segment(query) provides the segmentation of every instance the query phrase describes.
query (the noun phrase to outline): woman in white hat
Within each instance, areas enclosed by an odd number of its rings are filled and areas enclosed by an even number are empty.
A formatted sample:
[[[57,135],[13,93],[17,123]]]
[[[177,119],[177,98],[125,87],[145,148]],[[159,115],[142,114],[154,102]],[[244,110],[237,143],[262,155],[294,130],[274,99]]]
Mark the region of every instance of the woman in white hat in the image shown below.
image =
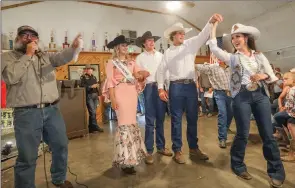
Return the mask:
[[[210,41],[208,41],[211,52],[219,59],[225,62],[230,66],[232,73],[230,83],[230,88],[233,101],[233,110],[237,128],[237,132],[231,150],[231,167],[234,173],[247,180],[252,179],[251,175],[247,172],[247,168],[244,162],[245,153],[250,127],[250,116],[252,111],[258,126],[259,133],[263,142],[263,150],[264,156],[267,161],[267,171],[270,178],[270,184],[274,187],[281,187],[285,179],[285,171],[280,157],[280,153],[276,142],[273,136],[273,130],[271,120],[271,108],[269,98],[269,93],[267,87],[267,83],[271,83],[277,80],[277,79],[266,57],[260,52],[256,51],[255,40],[260,37],[260,32],[256,27],[247,26],[237,23],[232,26],[231,35],[231,42],[235,49],[235,53],[228,53],[224,51],[217,46],[216,33],[217,21],[213,27]]]

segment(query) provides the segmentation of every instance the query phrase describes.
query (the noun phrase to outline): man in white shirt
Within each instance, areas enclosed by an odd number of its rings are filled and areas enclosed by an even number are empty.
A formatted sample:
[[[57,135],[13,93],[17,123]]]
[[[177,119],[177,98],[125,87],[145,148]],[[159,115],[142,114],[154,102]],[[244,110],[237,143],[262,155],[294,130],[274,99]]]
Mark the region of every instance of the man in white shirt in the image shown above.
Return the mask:
[[[155,50],[155,42],[161,37],[153,36],[151,32],[149,30],[143,34],[143,36],[136,39],[136,45],[144,48],[144,52],[137,56],[136,63],[143,69],[149,72],[151,76],[147,77],[146,86],[143,92],[144,96],[145,106],[145,119],[146,123],[145,130],[145,145],[147,149],[148,155],[146,158],[146,164],[153,164],[154,161],[152,156],[154,148],[154,129],[156,129],[156,140],[157,152],[163,155],[168,156],[172,156],[172,153],[165,147],[164,128],[165,112],[166,114],[167,103],[163,101],[159,98],[158,92],[158,88],[156,78],[156,74],[163,57],[161,53]]]
[[[184,40],[185,34],[191,30],[191,28],[184,28],[180,22],[175,24],[164,32],[164,36],[172,41],[174,43],[165,51],[164,56],[158,71],[158,79],[157,77],[160,98],[164,101],[168,101],[168,94],[163,88],[165,73],[168,69],[170,82],[169,91],[169,96],[171,116],[172,141],[173,143],[172,148],[175,154],[173,159],[180,164],[184,164],[185,160],[181,151],[182,145],[182,116],[184,111],[186,112],[187,124],[187,137],[190,155],[196,156],[202,160],[207,160],[209,159],[207,155],[200,151],[197,142],[198,142],[197,135],[197,122],[198,106],[197,108],[198,99],[195,81],[195,58],[197,53],[200,48],[209,38],[213,24],[217,21],[222,21],[222,16],[218,14],[214,14],[203,29],[198,35],[187,40]]]

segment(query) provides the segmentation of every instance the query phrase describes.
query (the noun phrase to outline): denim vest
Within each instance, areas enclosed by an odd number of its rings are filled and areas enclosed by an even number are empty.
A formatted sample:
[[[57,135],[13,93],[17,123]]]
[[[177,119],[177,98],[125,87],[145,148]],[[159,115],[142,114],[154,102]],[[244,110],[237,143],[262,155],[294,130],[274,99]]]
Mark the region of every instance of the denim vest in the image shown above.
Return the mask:
[[[230,58],[230,62],[229,65],[231,69],[231,73],[230,88],[232,98],[233,98],[240,92],[241,86],[242,78],[244,74],[244,68],[240,61],[239,56],[239,54],[231,54]],[[274,73],[270,71],[266,71],[264,65],[265,62],[263,61],[262,54],[260,53],[255,52],[254,56],[258,64],[258,72],[261,73],[265,73],[269,75],[272,79],[274,75]],[[265,81],[260,81],[260,82],[266,93],[269,98],[270,96],[267,84]]]

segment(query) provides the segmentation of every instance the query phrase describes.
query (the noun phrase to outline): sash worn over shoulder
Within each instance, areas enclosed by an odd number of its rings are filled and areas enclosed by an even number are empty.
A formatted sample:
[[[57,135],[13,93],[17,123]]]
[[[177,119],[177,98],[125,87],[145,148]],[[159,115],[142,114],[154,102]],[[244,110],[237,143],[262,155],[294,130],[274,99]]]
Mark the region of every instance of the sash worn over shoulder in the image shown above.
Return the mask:
[[[133,76],[131,72],[128,68],[127,66],[126,66],[121,62],[117,60],[112,60],[113,65],[122,73],[125,78],[121,82],[122,83],[126,82],[130,82],[130,83],[135,85],[137,92],[139,93],[143,92],[144,89],[146,84],[145,82],[138,82]],[[103,85],[102,93],[105,99],[104,100],[105,103],[111,102],[110,99],[109,90],[107,86],[108,85],[107,83],[108,81],[106,80]],[[120,83],[120,81],[118,82]]]
[[[135,80],[132,74],[128,68],[128,67],[123,65],[123,63],[118,60],[113,60],[112,62],[118,69],[123,75],[125,78],[125,79],[134,84],[135,84]]]

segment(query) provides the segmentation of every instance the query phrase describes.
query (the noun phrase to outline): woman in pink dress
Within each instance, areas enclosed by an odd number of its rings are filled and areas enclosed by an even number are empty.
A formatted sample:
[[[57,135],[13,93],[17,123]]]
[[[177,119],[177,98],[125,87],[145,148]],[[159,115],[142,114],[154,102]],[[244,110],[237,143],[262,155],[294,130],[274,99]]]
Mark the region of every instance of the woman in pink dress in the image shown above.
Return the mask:
[[[118,120],[118,125],[115,133],[113,166],[120,167],[126,174],[135,174],[136,172],[134,168],[137,165],[146,157],[146,150],[136,119],[138,94],[143,88],[145,79],[149,74],[148,72],[140,70],[136,63],[128,55],[128,46],[129,42],[126,41],[124,36],[120,35],[110,42],[107,46],[110,49],[114,49],[113,57],[107,62],[106,73],[107,77],[103,93],[105,97],[111,101],[112,108],[115,109]]]

